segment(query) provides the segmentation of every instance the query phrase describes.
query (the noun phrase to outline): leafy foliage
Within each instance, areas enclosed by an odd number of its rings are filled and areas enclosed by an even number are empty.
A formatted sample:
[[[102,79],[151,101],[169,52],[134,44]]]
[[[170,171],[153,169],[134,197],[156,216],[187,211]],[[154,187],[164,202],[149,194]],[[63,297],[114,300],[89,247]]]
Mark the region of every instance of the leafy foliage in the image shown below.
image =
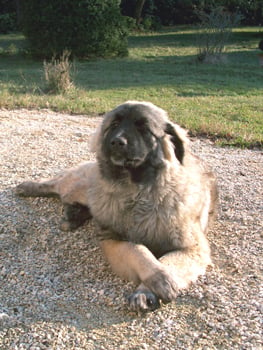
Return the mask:
[[[15,15],[12,13],[6,13],[4,14],[0,14],[0,33],[6,34],[7,33],[12,32],[15,28],[16,30],[16,24]]]
[[[242,24],[257,25],[263,25],[263,0],[146,0],[143,8],[142,15],[143,18],[148,17],[154,17],[159,22],[164,25],[191,24],[198,22],[198,18],[196,15],[196,10],[202,10],[209,13],[211,9],[217,6],[221,6],[231,13],[238,12],[242,15]],[[121,5],[122,13],[129,16],[134,16],[134,10],[138,0],[122,0]]]
[[[23,2],[23,31],[29,41],[32,55],[40,57],[52,57],[54,54],[61,55],[64,49],[70,50],[74,56],[80,57],[95,56],[122,56],[127,55],[127,38],[128,32],[126,19],[120,13],[119,4],[118,0],[47,0],[27,0]]]
[[[15,1],[5,0],[0,0],[0,33],[3,34],[11,32],[17,30],[17,24]]]

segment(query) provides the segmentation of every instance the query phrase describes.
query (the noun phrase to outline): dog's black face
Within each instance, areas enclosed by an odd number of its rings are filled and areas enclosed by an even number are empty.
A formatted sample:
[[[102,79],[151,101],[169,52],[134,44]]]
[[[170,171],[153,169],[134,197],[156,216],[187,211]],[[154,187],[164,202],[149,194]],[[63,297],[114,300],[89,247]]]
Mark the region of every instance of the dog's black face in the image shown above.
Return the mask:
[[[167,121],[156,106],[154,110],[150,105],[140,104],[126,103],[108,114],[105,118],[102,128],[102,142],[101,149],[102,159],[98,159],[101,169],[103,175],[114,180],[129,176],[135,182],[151,182],[153,178],[164,163],[163,139],[166,133],[172,134],[172,128],[167,127]],[[180,143],[178,138],[177,142]]]

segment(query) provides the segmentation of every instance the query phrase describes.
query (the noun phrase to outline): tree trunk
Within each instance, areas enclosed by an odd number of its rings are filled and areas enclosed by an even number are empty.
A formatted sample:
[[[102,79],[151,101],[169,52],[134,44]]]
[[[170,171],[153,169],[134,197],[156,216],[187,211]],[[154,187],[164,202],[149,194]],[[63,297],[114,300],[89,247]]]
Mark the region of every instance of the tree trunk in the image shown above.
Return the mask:
[[[146,0],[137,0],[136,3],[135,8],[134,17],[136,21],[136,25],[138,26],[140,24],[141,20],[141,15],[142,11],[145,1]]]
[[[21,27],[22,17],[22,13],[20,0],[15,0],[16,9],[17,17],[17,23],[19,28]]]

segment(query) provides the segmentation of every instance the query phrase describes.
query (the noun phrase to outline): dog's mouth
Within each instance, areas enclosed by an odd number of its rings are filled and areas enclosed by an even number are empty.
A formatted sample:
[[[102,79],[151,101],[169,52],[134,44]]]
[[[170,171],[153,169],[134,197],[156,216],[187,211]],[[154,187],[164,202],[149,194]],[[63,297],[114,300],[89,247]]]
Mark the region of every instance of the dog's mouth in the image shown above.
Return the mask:
[[[144,159],[142,158],[116,158],[118,157],[111,156],[111,162],[116,166],[122,167],[128,169],[133,169],[139,167],[144,161]]]

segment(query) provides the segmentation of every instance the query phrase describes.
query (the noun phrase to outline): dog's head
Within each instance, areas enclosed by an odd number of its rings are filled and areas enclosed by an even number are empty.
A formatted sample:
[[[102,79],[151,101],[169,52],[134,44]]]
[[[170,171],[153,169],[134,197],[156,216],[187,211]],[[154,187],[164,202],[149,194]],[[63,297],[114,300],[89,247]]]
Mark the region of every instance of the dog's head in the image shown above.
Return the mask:
[[[146,102],[128,101],[106,114],[103,121],[94,138],[95,149],[102,172],[105,176],[113,178],[121,178],[129,173],[135,182],[146,181],[146,177],[151,177],[155,175],[157,170],[163,167],[166,160],[183,165],[187,142],[186,132],[177,125],[170,122],[165,111],[158,107],[150,103]]]

